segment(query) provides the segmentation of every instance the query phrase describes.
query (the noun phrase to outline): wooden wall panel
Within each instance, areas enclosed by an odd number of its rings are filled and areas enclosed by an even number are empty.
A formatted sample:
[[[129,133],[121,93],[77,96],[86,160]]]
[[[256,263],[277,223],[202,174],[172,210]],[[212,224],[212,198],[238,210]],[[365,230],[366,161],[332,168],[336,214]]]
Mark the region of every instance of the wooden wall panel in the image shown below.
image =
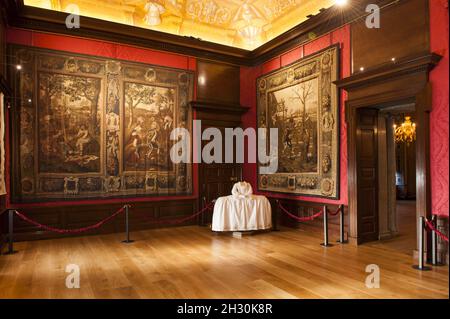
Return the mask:
[[[428,0],[402,0],[398,3],[381,10],[380,19],[381,24],[379,29],[374,28],[372,29],[367,28],[364,19],[359,22],[352,25],[351,34],[352,58],[352,72],[359,72],[360,66],[366,69],[385,63],[391,63],[392,58],[398,60],[403,57],[419,55],[429,51],[429,21]]]
[[[197,65],[198,75],[197,98],[199,100],[206,101],[210,101],[218,103],[227,104],[239,105],[240,101],[240,67],[231,65],[202,60],[198,60]]]
[[[43,206],[39,207],[19,208],[18,211],[41,223],[55,227],[67,229],[74,229],[83,227],[94,224],[103,219],[111,215],[123,206],[123,204],[85,205],[52,207]],[[145,229],[169,226],[173,225],[170,221],[190,216],[197,211],[197,199],[187,199],[183,200],[154,202],[129,203],[132,205],[129,211],[129,217],[131,236],[133,231]],[[17,241],[27,240],[53,238],[58,237],[77,236],[77,234],[58,234],[42,230],[16,217],[14,230]],[[120,214],[117,217],[105,224],[99,229],[80,234],[78,236],[125,232],[125,214]],[[192,225],[197,223],[197,218],[195,218],[176,225]]]

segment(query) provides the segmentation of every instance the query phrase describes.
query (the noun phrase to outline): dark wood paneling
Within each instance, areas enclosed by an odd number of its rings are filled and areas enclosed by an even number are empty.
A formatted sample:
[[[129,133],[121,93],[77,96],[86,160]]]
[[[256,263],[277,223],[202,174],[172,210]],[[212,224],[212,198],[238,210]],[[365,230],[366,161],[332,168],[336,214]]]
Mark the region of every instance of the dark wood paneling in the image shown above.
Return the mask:
[[[385,63],[391,63],[392,58],[399,59],[406,56],[420,55],[429,51],[429,19],[428,0],[401,0],[398,4],[394,4],[381,11],[380,18],[381,23],[379,28],[367,28],[364,18],[352,25],[351,30],[352,64],[354,72],[359,72],[360,66],[366,69]]]
[[[235,182],[242,181],[242,164],[234,162],[232,163],[214,163],[210,164],[200,163],[199,168],[199,206],[202,207],[213,200],[217,199],[218,197],[231,195],[231,190]],[[223,137],[225,128],[233,128],[240,127],[241,123],[241,115],[248,111],[248,108],[242,107],[238,104],[217,104],[197,101],[190,104],[196,111],[196,118],[202,121],[202,131],[209,127],[214,127],[220,129]],[[204,225],[211,222],[211,215],[205,215],[201,222]],[[225,146],[223,142],[222,159],[224,162],[225,150]],[[203,146],[210,141],[202,141]]]
[[[344,89],[348,92],[348,99],[346,103],[346,109],[348,157],[348,182],[350,222],[350,236],[360,243],[362,239],[360,234],[363,230],[358,223],[359,213],[358,208],[359,194],[360,190],[358,186],[358,162],[356,145],[357,141],[357,111],[362,108],[376,108],[381,109],[385,107],[402,104],[404,102],[415,103],[417,131],[416,150],[416,169],[417,179],[416,194],[417,198],[416,205],[417,216],[431,217],[430,175],[429,158],[429,114],[431,107],[431,87],[428,81],[428,74],[440,60],[440,55],[426,53],[422,56],[413,58],[405,58],[390,66],[384,65],[349,77],[335,82],[339,88]]]
[[[209,61],[202,60],[198,60],[197,65],[198,80],[197,84],[197,99],[199,100],[217,102],[227,104],[234,104],[239,105],[240,99],[240,68],[236,66]]]
[[[358,213],[359,235],[361,242],[369,241],[378,239],[378,204],[377,155],[378,151],[377,142],[377,121],[378,113],[376,109],[370,109],[364,108],[358,111],[357,118],[356,149],[357,175],[358,203],[357,206]]]
[[[432,90],[431,83],[427,82],[423,89],[417,92],[415,99],[416,103],[416,186],[416,213],[417,219],[420,215],[431,220],[432,214],[431,207],[431,180],[430,157],[430,116],[432,101]],[[426,232],[426,241],[428,256],[430,258],[431,244],[431,236],[430,232]],[[418,243],[419,236],[417,234],[417,245]]]
[[[17,209],[32,219],[44,224],[59,228],[70,229],[74,229],[83,227],[94,224],[103,219],[111,215],[124,205],[122,204],[95,204],[91,205],[82,205],[51,207],[36,207],[22,208]],[[174,226],[169,221],[189,216],[197,211],[197,199],[184,199],[180,200],[153,202],[140,202],[136,203],[130,202],[131,206],[129,212],[130,232],[138,230],[161,227]],[[15,225],[14,230],[17,241],[27,240],[76,236],[68,234],[63,235],[42,230],[15,217]],[[94,230],[77,235],[80,236],[110,233],[120,233],[125,231],[125,214],[121,214],[97,230]],[[194,218],[179,225],[192,225],[198,223],[198,219]]]

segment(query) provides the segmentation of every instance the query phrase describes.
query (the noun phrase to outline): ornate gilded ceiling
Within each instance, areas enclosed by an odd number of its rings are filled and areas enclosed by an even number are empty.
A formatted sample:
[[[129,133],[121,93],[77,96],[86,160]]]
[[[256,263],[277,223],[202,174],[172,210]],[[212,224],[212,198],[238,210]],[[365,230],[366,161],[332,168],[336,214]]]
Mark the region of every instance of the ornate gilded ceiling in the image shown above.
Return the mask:
[[[254,49],[283,33],[307,19],[308,15],[318,13],[321,8],[330,8],[337,0],[24,0],[25,5],[66,12],[73,12],[78,9],[80,15],[178,35],[195,37],[207,41],[250,50]]]

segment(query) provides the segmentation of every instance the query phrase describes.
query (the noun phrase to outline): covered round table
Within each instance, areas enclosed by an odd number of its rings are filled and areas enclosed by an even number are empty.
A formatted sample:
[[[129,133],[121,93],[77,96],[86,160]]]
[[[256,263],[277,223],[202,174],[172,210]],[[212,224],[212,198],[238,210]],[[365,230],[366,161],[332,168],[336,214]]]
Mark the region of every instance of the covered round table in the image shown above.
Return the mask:
[[[245,231],[266,230],[272,228],[271,204],[265,196],[253,195],[251,185],[245,182],[240,182],[233,185],[232,195],[218,198],[215,203],[212,224],[212,230],[220,232],[229,231]]]

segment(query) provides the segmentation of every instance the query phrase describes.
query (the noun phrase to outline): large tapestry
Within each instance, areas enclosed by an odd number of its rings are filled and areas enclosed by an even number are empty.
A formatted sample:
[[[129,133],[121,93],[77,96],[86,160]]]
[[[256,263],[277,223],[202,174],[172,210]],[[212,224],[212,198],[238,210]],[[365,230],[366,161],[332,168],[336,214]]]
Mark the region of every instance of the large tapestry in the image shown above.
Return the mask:
[[[318,196],[337,199],[339,186],[339,109],[337,89],[333,83],[338,78],[338,46],[333,46],[274,72],[257,79],[257,122],[259,128],[278,128],[278,169],[276,173],[270,174],[260,174],[258,169],[258,184],[259,190],[290,193],[301,195]]]
[[[173,164],[170,159],[170,149],[176,141],[169,139],[173,128],[182,127],[191,131],[191,113],[188,105],[193,93],[193,74],[188,71],[122,61],[14,46],[11,50],[14,64],[21,64],[21,70],[15,73],[14,81],[17,100],[15,111],[17,119],[14,129],[18,136],[14,140],[13,197],[20,201],[51,199],[70,199],[146,195],[175,195],[188,194],[192,192],[191,164]]]
[[[0,93],[0,195],[2,195],[6,194],[5,177],[5,146],[4,148],[5,142],[4,138],[5,134],[5,127],[4,106],[4,97],[3,93]]]

